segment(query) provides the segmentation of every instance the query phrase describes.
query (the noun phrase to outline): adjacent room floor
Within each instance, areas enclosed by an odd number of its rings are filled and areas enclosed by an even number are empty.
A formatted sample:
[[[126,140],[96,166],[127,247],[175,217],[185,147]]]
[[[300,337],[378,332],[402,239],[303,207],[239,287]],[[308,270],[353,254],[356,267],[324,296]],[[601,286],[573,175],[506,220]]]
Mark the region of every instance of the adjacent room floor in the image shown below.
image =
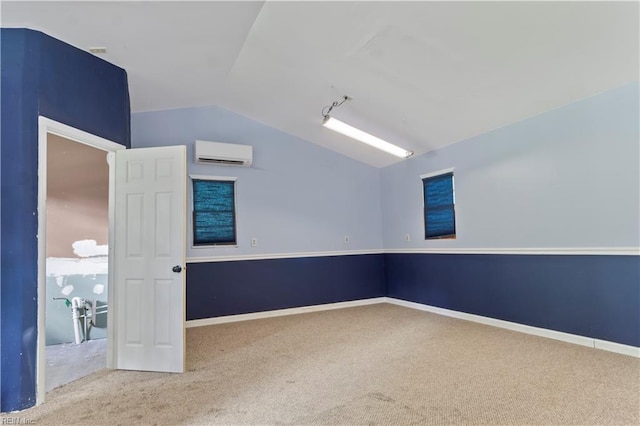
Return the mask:
[[[46,392],[100,370],[106,368],[106,339],[100,339],[96,340],[91,340],[78,344],[71,343],[56,345],[46,346],[46,357],[45,386]]]

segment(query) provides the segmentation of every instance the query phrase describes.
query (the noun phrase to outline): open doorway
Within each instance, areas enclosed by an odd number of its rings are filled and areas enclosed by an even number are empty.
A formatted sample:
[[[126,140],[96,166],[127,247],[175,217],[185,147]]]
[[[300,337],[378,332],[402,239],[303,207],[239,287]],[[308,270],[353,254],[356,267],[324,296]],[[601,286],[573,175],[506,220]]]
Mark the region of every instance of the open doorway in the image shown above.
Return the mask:
[[[46,391],[56,386],[82,376],[83,369],[87,374],[96,368],[87,358],[100,368],[113,368],[114,337],[115,326],[106,327],[113,322],[113,292],[114,192],[115,173],[114,162],[115,151],[124,150],[124,146],[44,117],[39,117],[38,158],[38,302],[37,394],[36,404],[44,403]],[[52,385],[47,384],[47,346],[56,346],[63,352],[61,345],[70,345],[77,353],[63,354],[68,372],[58,372],[62,379],[49,377]]]
[[[53,134],[47,133],[47,189],[46,224],[46,328],[45,332],[46,356],[45,384],[48,391],[106,367],[106,357],[108,297],[109,189],[109,170],[106,151]]]
[[[186,243],[186,146],[177,146],[131,149],[44,117],[39,117],[38,154],[38,314],[37,385],[36,404],[44,403],[46,391],[46,313],[47,291],[47,155],[49,134],[56,135],[106,152],[109,166],[108,226],[107,317],[107,337],[106,368],[184,373],[186,286],[184,270]],[[94,244],[84,242],[81,247],[98,249],[98,241]]]

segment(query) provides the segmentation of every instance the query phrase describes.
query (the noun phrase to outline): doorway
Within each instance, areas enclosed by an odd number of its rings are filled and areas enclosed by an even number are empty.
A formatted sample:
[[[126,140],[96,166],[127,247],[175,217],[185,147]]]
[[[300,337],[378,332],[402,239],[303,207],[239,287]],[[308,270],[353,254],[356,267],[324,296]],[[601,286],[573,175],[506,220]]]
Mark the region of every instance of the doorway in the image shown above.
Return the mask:
[[[46,220],[46,360],[46,392],[67,383],[106,367],[106,351],[108,299],[108,246],[109,222],[108,218],[109,170],[106,151],[51,133],[47,133],[47,197]]]
[[[41,116],[39,120],[38,187],[38,326],[37,405],[44,401],[46,391],[101,368],[112,366],[113,330],[109,306],[113,299],[111,282],[113,274],[112,251],[108,243],[113,240],[113,186],[114,181],[113,152],[125,147]]]

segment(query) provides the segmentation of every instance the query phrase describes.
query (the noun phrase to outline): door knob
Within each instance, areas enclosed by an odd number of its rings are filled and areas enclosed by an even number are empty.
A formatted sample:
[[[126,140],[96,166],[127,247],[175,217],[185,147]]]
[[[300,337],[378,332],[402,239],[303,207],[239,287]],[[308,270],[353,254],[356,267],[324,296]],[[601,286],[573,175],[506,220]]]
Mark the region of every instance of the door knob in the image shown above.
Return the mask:
[[[180,273],[182,271],[182,267],[179,265],[177,265],[172,268],[172,271],[176,273]]]

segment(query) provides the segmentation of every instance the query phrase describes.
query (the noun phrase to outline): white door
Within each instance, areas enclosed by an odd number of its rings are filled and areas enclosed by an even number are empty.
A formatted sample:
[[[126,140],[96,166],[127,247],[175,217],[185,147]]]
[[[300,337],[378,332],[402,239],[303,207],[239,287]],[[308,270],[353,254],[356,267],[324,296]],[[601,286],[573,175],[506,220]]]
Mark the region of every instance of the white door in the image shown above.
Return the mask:
[[[115,326],[115,367],[121,369],[172,372],[184,372],[185,324],[185,278],[186,212],[186,147],[182,146],[121,150],[116,152],[114,277]]]

